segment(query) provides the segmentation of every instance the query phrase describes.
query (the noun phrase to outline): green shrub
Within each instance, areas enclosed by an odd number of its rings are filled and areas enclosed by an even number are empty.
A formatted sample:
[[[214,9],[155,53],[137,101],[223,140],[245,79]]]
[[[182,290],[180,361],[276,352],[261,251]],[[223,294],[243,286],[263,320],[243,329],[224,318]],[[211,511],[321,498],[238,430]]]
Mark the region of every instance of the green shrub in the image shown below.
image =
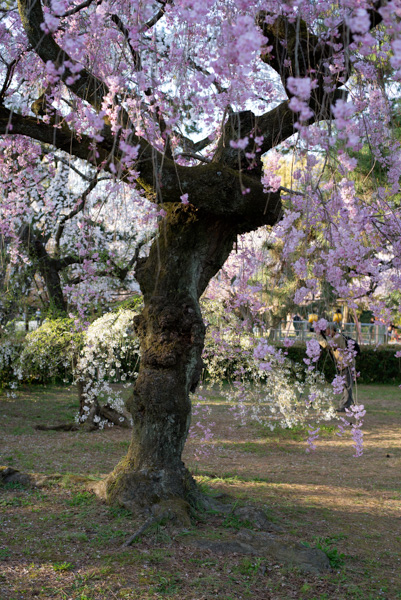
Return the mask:
[[[33,382],[44,383],[63,381],[71,381],[73,377],[73,363],[83,343],[84,335],[82,331],[77,330],[73,319],[65,318],[58,318],[53,320],[47,320],[37,329],[27,335],[20,358],[23,380],[29,383]]]

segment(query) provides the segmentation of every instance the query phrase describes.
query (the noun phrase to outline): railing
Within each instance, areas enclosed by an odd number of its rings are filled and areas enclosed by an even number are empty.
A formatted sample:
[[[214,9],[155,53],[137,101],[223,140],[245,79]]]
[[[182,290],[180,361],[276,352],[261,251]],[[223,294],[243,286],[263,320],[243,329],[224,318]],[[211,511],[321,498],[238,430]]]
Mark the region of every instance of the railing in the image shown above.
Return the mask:
[[[371,324],[369,323],[361,323],[357,326],[353,323],[347,323],[340,326],[336,325],[338,331],[354,339],[361,345],[372,345],[394,343],[401,343],[401,336],[396,335],[390,335],[386,325],[378,323]],[[308,321],[287,321],[280,324],[277,328],[269,330],[269,340],[276,342],[282,342],[285,338],[294,339],[298,341],[303,342],[315,336],[313,328]]]
[[[355,323],[346,323],[340,327],[336,324],[337,330],[354,339],[361,345],[378,345],[392,343],[401,343],[401,334],[390,335],[386,325],[378,323],[373,324],[367,323],[360,323],[357,329]],[[294,339],[299,342],[303,342],[316,336],[311,324],[307,321],[288,321],[280,323],[277,328],[270,328],[268,331],[268,337],[273,342],[281,343],[285,338]],[[15,331],[25,331],[25,321],[19,321],[15,323]],[[29,321],[29,331],[35,330],[40,324],[36,319]],[[262,335],[255,327],[254,333]]]
[[[16,321],[14,324],[15,331],[19,331],[22,332],[26,330],[26,325],[25,321]],[[40,321],[38,320],[30,320],[28,323],[28,331],[32,331],[37,329],[40,325]]]

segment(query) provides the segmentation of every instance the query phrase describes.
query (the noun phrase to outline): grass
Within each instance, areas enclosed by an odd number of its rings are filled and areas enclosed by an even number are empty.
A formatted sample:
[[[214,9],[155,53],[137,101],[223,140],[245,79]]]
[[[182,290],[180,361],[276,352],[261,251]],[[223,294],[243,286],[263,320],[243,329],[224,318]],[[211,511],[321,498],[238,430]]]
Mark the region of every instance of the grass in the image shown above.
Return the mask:
[[[110,471],[125,453],[129,443],[129,432],[116,429],[90,433],[36,431],[37,423],[57,423],[73,419],[78,405],[74,389],[52,387],[25,389],[17,399],[1,398],[1,464],[55,476],[39,489],[9,483],[0,488],[0,600],[66,599],[79,600],[144,600],[162,598],[177,600],[243,599],[270,600],[380,600],[401,600],[400,472],[401,468],[401,418],[399,389],[391,386],[359,386],[359,398],[368,408],[365,429],[366,451],[361,459],[353,459],[350,439],[335,436],[336,423],[326,423],[315,454],[305,454],[305,432],[302,428],[267,431],[255,426],[235,427],[228,419],[227,405],[214,394],[211,420],[216,421],[215,436],[206,453],[198,462],[193,456],[197,441],[189,441],[185,451],[185,461],[191,468],[204,492],[213,497],[225,494],[238,503],[252,502],[263,508],[269,519],[283,528],[281,539],[322,549],[330,559],[332,571],[322,576],[310,575],[259,556],[215,555],[191,545],[194,540],[207,538],[219,541],[235,536],[237,529],[253,526],[232,514],[223,517],[213,511],[199,515],[188,530],[176,534],[158,526],[127,550],[121,545],[141,524],[124,508],[103,505],[87,488],[87,483]]]

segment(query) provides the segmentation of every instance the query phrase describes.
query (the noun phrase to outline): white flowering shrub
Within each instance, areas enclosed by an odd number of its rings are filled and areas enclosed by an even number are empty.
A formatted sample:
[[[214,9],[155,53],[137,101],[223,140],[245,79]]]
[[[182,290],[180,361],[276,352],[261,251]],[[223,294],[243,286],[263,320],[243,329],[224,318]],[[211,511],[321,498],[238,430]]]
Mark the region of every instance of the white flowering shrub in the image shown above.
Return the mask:
[[[23,350],[18,361],[23,380],[30,382],[36,381],[42,383],[46,383],[50,381],[59,381],[68,382],[72,381],[73,377],[75,359],[84,343],[84,335],[82,331],[78,330],[73,319],[63,318],[57,319],[47,320],[37,329],[27,334],[24,343]]]
[[[0,339],[0,392],[3,388],[8,397],[15,397],[16,395],[14,390],[18,387],[18,383],[22,378],[21,370],[18,364],[18,358],[22,348],[21,343],[16,343],[6,338]]]
[[[139,342],[134,333],[133,320],[137,312],[131,309],[124,308],[114,312],[107,313],[92,323],[85,332],[81,330],[73,319],[57,319],[45,321],[38,329],[28,334],[23,342],[17,348],[15,344],[2,340],[0,347],[0,383],[13,390],[17,385],[18,381],[47,383],[51,381],[76,382],[80,398],[80,410],[77,420],[84,423],[89,417],[96,427],[103,428],[106,423],[111,424],[127,421],[127,415],[123,416],[124,406],[121,389],[117,389],[112,384],[123,382],[125,388],[131,386],[139,365]]]
[[[109,408],[122,415],[124,411],[124,401],[122,397],[122,390],[115,389],[112,384],[118,382],[124,382],[124,388],[131,386],[136,376],[140,360],[139,341],[134,333],[133,320],[137,312],[130,309],[124,309],[117,312],[107,313],[92,323],[85,333],[85,342],[77,361],[75,369],[75,380],[81,384],[84,405],[77,419],[81,422],[86,420],[90,412],[92,405],[102,401]],[[106,424],[106,420],[97,413],[93,419],[100,429]]]

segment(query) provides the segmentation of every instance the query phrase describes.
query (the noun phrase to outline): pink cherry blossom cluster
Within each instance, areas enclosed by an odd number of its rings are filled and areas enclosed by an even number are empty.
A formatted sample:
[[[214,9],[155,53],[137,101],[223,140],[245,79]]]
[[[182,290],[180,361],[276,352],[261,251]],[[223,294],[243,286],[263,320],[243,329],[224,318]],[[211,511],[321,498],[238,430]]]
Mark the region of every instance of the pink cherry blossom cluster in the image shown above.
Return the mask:
[[[346,427],[351,427],[351,435],[354,442],[355,453],[353,457],[360,457],[363,453],[363,433],[362,429],[364,416],[366,415],[366,411],[363,405],[353,405],[348,409],[346,409],[346,417],[340,417],[339,431],[336,435],[343,436]]]

